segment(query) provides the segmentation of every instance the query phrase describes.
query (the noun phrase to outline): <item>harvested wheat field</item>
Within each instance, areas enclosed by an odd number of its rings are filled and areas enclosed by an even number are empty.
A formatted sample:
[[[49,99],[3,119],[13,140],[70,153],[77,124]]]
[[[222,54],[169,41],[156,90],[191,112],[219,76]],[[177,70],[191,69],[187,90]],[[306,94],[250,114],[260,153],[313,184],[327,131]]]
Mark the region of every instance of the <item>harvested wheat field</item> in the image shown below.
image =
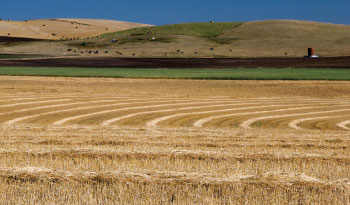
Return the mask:
[[[73,78],[25,77],[4,77],[0,78],[0,198],[2,202],[22,204],[190,204],[350,204],[350,82],[306,81],[238,81],[190,80]]]

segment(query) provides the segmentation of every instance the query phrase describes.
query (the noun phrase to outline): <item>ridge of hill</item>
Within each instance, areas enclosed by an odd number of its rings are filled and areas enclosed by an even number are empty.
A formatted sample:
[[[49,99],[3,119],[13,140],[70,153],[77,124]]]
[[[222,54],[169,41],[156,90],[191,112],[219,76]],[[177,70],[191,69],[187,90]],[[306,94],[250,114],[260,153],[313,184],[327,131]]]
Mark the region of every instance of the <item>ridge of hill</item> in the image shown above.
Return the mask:
[[[0,53],[25,53],[48,54],[57,56],[76,56],[147,57],[178,57],[182,58],[195,57],[298,57],[306,56],[306,49],[310,47],[315,48],[317,54],[324,56],[350,56],[350,26],[306,21],[288,20],[267,20],[269,21],[201,23],[191,23],[155,26],[143,26],[139,24],[137,27],[115,32],[108,30],[94,38],[54,42],[26,42],[19,45],[12,44],[7,46],[0,47]],[[94,24],[93,20],[82,20],[76,23],[85,24]],[[66,19],[64,21],[72,22],[74,20]]]
[[[58,39],[70,39],[85,38],[94,36],[109,32],[115,32],[127,29],[138,27],[148,26],[149,25],[127,22],[108,20],[86,19],[42,19],[40,20],[36,20],[14,21],[9,20],[7,21],[4,20],[0,21],[0,36],[14,37],[57,40]]]
[[[313,47],[320,56],[350,56],[350,26],[306,21],[290,20],[269,20],[264,21],[217,23],[191,23],[159,26],[135,28],[112,33],[104,34],[101,39],[92,39],[87,41],[85,46],[80,46],[80,41],[68,44],[78,50],[83,48],[104,49],[108,49],[110,55],[118,55],[125,56],[156,57],[297,57],[305,56],[307,47]],[[117,39],[118,42],[109,42],[113,39]]]

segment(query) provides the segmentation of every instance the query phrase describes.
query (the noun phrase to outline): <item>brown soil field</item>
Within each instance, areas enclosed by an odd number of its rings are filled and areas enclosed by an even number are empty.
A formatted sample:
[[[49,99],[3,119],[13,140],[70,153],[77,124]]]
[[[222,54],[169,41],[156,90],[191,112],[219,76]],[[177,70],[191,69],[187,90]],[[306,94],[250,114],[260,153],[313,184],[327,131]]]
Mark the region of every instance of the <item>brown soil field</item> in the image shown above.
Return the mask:
[[[245,81],[133,79],[26,77],[0,76],[0,201],[19,204],[210,204],[350,204],[350,97],[350,82],[324,81]]]
[[[149,25],[135,23],[107,20],[79,19],[43,19],[41,20],[11,21],[0,21],[0,36],[13,37],[17,37],[37,39],[59,39],[82,38],[93,37],[102,34],[111,32],[115,32],[132,28],[147,26]]]
[[[260,68],[258,67],[267,68],[350,68],[350,57],[335,57],[313,58],[124,58],[102,57],[70,57],[68,58],[52,58],[9,60],[0,60],[0,66],[18,66],[20,67],[24,66],[35,67],[101,67],[105,68],[109,67],[114,68]]]
[[[28,38],[16,37],[12,37],[0,36],[0,43],[5,43],[3,42],[10,43],[16,43],[23,42],[38,41],[38,39]]]

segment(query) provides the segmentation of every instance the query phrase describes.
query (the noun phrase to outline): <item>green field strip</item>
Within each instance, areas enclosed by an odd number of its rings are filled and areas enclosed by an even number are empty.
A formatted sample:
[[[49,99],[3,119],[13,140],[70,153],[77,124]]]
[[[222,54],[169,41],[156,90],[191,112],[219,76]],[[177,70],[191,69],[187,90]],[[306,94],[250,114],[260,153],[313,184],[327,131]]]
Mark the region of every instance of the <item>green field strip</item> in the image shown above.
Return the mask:
[[[224,80],[350,80],[350,69],[309,68],[243,68],[221,69],[149,69],[127,68],[81,68],[59,67],[0,67],[0,75],[17,76],[46,76],[69,77],[96,77],[119,78],[146,78],[169,79],[201,79]]]

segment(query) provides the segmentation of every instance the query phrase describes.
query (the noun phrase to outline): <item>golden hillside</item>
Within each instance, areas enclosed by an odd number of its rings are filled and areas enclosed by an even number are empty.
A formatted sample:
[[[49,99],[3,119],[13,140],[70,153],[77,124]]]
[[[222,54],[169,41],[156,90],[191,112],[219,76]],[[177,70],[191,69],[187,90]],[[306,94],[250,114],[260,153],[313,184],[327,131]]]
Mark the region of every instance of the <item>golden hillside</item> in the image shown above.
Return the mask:
[[[42,20],[8,21],[4,20],[0,21],[0,36],[19,37],[29,38],[44,39],[50,39],[83,38],[99,35],[104,33],[113,32],[117,32],[123,30],[145,26],[148,25],[142,24],[110,20],[81,19],[46,19]]]
[[[0,22],[0,36],[5,34],[1,26],[13,26],[11,35],[16,36],[52,39],[66,37],[70,39],[79,36],[81,39],[55,42],[51,41],[37,42],[5,43],[0,46],[0,53],[11,54],[47,54],[55,56],[88,56],[135,57],[176,57],[183,58],[192,57],[196,58],[201,57],[304,57],[307,53],[307,48],[311,47],[315,48],[315,53],[321,56],[350,56],[350,26],[306,21],[288,20],[272,20],[266,21],[215,23],[189,23],[157,26],[104,20],[70,19],[58,19],[54,20],[40,20],[24,22]],[[86,37],[98,35],[102,37],[86,39]],[[15,27],[16,23],[24,27]],[[57,36],[51,36],[54,31]],[[43,28],[42,24],[47,24]]]
[[[99,55],[125,56],[128,57],[136,56],[141,57],[301,57],[307,54],[307,48],[311,47],[315,48],[315,52],[322,56],[350,56],[350,26],[306,21],[288,20],[270,20],[268,21],[240,22],[220,23],[191,23],[148,27],[136,28],[118,32],[102,35],[102,38],[96,38],[88,40],[79,40],[66,43],[73,51],[76,50],[80,55],[82,51],[93,49],[102,49],[108,52],[99,53]],[[117,43],[111,42],[111,39],[118,39]],[[87,45],[81,46],[84,41]]]

